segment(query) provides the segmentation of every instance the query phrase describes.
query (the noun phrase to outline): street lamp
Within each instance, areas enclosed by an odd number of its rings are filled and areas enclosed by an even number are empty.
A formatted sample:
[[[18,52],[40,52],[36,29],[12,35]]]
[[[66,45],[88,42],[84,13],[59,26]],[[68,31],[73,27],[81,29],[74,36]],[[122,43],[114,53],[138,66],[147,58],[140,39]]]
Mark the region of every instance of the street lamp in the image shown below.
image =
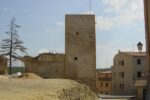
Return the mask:
[[[141,51],[142,53],[142,49],[143,45],[140,41],[137,45],[137,47],[140,53]]]

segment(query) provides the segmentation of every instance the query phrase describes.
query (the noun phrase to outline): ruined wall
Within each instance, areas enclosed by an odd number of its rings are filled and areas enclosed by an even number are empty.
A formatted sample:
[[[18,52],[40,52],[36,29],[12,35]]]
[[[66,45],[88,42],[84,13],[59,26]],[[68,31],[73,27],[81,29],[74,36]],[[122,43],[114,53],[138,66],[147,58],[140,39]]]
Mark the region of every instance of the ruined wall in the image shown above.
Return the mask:
[[[0,75],[5,73],[7,66],[7,59],[4,57],[0,56]]]
[[[42,54],[36,57],[30,57],[28,56],[24,57],[25,71],[26,72],[31,72],[41,76],[41,77],[48,78],[64,78],[64,54],[50,54],[46,53],[48,54]]]
[[[96,77],[95,72],[96,74],[96,58],[95,33],[95,16],[93,15],[66,15],[65,18],[65,77],[68,78],[76,80],[80,80],[79,81],[84,83],[91,87],[94,91],[95,89],[95,85]]]

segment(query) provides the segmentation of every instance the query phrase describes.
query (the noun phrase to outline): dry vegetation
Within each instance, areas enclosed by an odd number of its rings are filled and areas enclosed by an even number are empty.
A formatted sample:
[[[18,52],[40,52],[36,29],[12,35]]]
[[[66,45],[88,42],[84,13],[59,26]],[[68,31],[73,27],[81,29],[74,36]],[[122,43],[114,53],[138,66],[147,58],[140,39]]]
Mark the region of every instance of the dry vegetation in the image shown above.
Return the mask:
[[[80,84],[76,82],[71,80],[59,79],[23,79],[25,78],[17,79],[3,79],[3,77],[0,81],[0,100],[97,100],[95,93],[94,93],[86,86],[82,84]]]

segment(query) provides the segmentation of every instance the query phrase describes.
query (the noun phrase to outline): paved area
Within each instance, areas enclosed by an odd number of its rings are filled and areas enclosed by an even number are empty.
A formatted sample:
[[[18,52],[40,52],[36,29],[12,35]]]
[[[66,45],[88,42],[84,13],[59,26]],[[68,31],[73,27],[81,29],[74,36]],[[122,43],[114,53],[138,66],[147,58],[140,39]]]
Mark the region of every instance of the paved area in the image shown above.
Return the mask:
[[[99,100],[132,100],[130,99],[135,97],[134,96],[120,95],[99,95]]]
[[[127,99],[101,99],[101,98],[98,100],[129,100]]]

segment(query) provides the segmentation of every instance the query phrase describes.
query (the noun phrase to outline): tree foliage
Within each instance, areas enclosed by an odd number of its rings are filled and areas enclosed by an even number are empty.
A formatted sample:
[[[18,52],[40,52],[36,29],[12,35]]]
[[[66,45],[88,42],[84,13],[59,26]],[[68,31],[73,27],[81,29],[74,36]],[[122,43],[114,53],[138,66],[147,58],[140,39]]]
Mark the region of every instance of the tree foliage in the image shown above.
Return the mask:
[[[16,33],[18,33],[17,29],[21,27],[20,26],[16,24],[15,23],[15,18],[12,18],[9,25],[9,30],[5,33],[9,36],[8,37],[7,39],[3,39],[1,45],[0,50],[1,48],[0,52],[1,52],[3,56],[7,56],[9,59],[9,69],[10,67],[9,72],[10,75],[12,73],[11,69],[12,71],[12,59],[16,59],[14,60],[19,59],[19,61],[22,57],[19,55],[22,53],[26,53],[26,48],[22,45],[23,43],[23,41],[21,41],[19,35]]]

